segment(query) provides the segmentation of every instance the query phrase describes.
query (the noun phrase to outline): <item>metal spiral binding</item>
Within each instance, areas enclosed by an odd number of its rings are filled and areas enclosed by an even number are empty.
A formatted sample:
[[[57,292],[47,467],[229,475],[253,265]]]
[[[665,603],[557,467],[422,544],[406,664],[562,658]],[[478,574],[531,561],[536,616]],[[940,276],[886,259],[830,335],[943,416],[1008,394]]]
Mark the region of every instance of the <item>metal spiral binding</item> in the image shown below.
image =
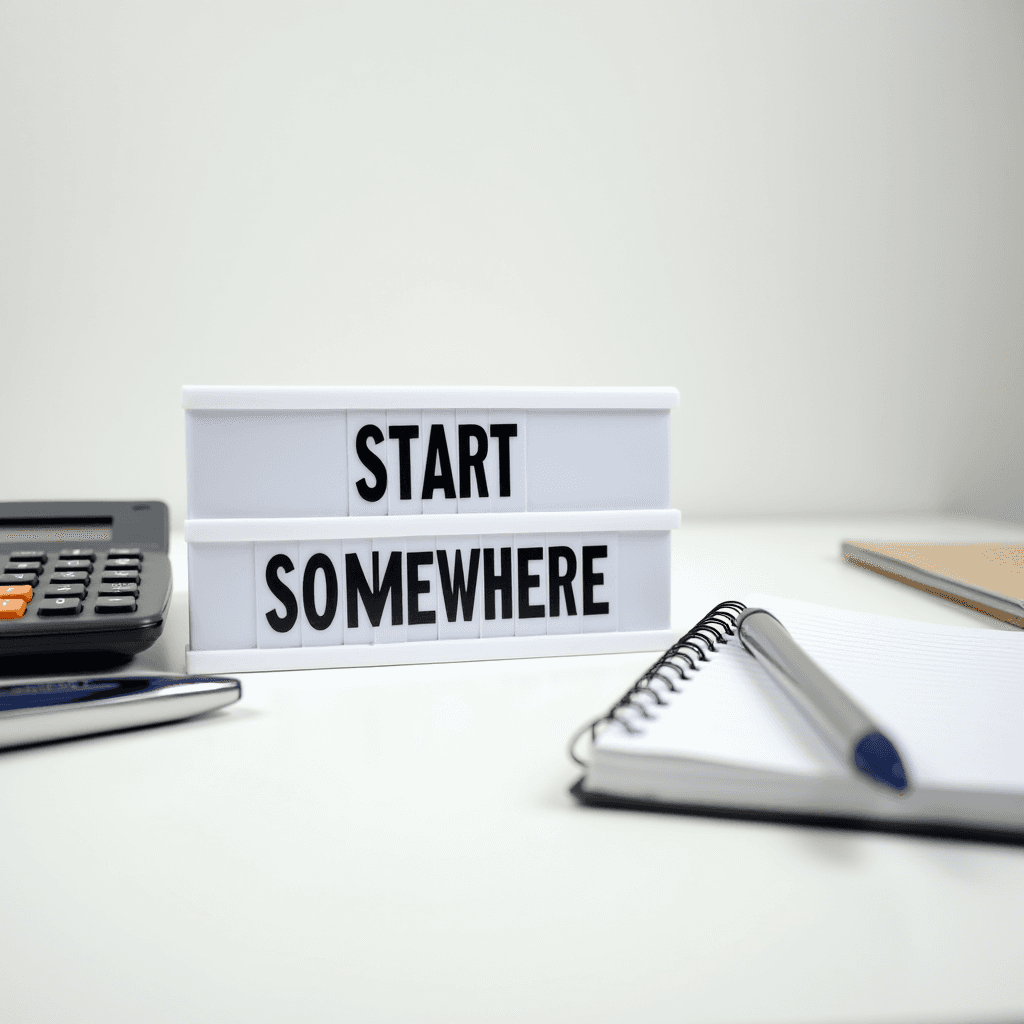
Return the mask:
[[[596,740],[598,729],[606,723],[616,721],[632,734],[639,731],[630,723],[628,715],[619,717],[623,710],[638,710],[643,718],[652,718],[647,705],[659,706],[668,704],[653,685],[658,679],[670,693],[681,692],[676,682],[687,679],[686,669],[696,672],[720,644],[728,643],[728,637],[734,636],[737,617],[747,607],[739,601],[725,601],[716,606],[674,644],[652,665],[639,678],[609,711],[581,728],[571,741],[568,752],[571,759],[583,767],[588,767],[587,763],[576,755],[575,748],[581,738],[589,732],[592,743]],[[674,680],[669,671],[676,673]]]

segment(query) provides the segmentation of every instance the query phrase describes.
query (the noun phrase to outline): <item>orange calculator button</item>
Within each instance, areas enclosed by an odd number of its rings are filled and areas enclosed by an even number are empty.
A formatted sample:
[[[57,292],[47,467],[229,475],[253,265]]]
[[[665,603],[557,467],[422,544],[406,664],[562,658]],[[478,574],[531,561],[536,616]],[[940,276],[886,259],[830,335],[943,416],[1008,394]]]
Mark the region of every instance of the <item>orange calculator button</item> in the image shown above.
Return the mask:
[[[0,587],[0,599],[12,599],[21,600],[27,603],[31,602],[33,598],[33,587],[26,585],[11,585]]]
[[[26,604],[25,600],[15,599],[0,599],[0,620],[19,618],[24,615]]]

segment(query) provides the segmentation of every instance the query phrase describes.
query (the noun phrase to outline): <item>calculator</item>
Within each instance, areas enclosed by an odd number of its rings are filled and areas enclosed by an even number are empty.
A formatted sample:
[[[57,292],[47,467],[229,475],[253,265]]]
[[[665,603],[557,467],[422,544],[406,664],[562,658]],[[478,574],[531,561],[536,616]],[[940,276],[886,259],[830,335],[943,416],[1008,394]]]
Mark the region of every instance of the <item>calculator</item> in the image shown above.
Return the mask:
[[[172,575],[169,557],[169,517],[167,504],[157,501],[136,502],[0,502],[0,656],[98,654],[129,657],[150,647],[162,633],[172,594]]]

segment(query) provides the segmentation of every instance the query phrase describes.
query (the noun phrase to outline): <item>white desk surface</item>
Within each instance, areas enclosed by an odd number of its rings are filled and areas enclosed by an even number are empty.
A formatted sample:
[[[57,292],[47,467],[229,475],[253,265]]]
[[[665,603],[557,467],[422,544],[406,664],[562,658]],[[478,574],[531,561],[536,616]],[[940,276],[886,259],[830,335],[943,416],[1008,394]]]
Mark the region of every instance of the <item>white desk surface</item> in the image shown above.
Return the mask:
[[[571,731],[615,700],[652,658],[646,654],[586,658],[248,675],[241,704],[203,720],[5,754],[0,759],[3,853],[0,1018],[11,1022],[396,1021],[631,1021],[990,1021],[1024,1018],[1024,849],[578,807],[566,792],[578,775],[563,753]],[[907,539],[1024,539],[1023,529],[971,519],[877,519],[689,523],[675,534],[674,623],[682,630],[720,599],[761,591],[923,620],[1000,628],[998,623],[843,563],[837,551],[844,537]],[[180,665],[187,629],[185,594],[177,593],[168,632],[143,664]],[[176,579],[186,579],[179,541]]]

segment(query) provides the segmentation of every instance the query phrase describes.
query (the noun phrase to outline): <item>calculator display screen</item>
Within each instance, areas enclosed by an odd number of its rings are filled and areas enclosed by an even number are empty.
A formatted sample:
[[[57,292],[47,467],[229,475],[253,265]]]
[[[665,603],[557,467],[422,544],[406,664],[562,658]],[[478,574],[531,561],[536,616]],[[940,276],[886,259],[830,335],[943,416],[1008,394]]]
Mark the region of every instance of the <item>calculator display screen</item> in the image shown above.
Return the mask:
[[[0,518],[0,543],[9,542],[51,542],[61,544],[76,541],[109,541],[113,539],[112,517],[79,517],[68,519],[57,520],[51,519],[20,519]]]

